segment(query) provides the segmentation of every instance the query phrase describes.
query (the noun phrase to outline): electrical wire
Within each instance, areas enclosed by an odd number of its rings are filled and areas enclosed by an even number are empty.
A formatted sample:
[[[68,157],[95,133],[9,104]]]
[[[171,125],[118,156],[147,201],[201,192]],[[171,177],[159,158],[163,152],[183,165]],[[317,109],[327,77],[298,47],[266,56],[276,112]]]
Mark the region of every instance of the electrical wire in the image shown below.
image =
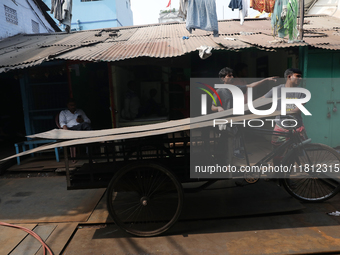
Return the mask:
[[[15,225],[10,224],[8,223],[0,222],[0,225],[4,226],[11,227],[23,230],[24,231],[36,238],[42,245],[43,250],[43,254],[46,255],[46,250],[48,251],[50,255],[53,255],[53,253],[46,243],[42,240],[40,236],[31,230],[27,228]]]
[[[15,4],[18,5],[19,5],[24,8],[28,10],[31,10],[31,8],[25,6],[18,2],[18,3]]]

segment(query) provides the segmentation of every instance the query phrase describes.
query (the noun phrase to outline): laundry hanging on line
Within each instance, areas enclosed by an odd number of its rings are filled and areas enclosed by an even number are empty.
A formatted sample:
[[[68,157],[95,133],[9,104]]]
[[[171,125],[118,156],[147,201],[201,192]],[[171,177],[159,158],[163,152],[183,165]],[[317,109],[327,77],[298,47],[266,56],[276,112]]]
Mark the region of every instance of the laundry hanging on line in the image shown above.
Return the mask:
[[[249,8],[248,1],[250,0],[231,0],[228,7],[232,9],[233,12],[235,8],[236,9],[239,9],[239,14],[240,22],[241,26],[244,22],[244,18],[248,16],[248,6]]]
[[[268,13],[273,13],[275,2],[275,0],[250,0],[250,7],[262,13],[264,11]]]
[[[184,19],[186,19],[187,15],[188,4],[188,0],[180,0],[178,14],[178,16]]]
[[[215,0],[194,0],[196,1],[190,0],[192,1],[188,1],[187,15],[186,24],[186,28],[191,34],[193,29],[200,29],[208,31],[212,31],[215,37],[218,37],[218,23],[216,9],[216,5]]]
[[[273,31],[274,36],[277,35],[281,38],[285,37],[287,35],[290,37],[288,42],[292,42],[297,39],[298,35],[297,20],[297,16],[299,12],[299,7],[298,0],[276,0],[273,14],[271,18],[271,24]]]
[[[72,11],[72,0],[51,0],[51,14],[55,13],[54,14],[54,18],[55,18],[62,24],[66,25],[66,31],[69,32],[71,27]]]

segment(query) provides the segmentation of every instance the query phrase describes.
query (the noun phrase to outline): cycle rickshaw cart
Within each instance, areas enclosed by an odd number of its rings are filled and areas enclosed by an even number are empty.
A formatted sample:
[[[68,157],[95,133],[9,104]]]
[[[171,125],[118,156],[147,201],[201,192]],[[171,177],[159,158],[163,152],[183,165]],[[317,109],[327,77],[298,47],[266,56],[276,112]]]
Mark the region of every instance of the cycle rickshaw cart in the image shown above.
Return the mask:
[[[204,131],[207,126],[211,127],[213,118],[225,116],[231,113],[226,111],[196,118],[193,122],[187,119],[139,127],[132,127],[125,129],[115,129],[104,131],[88,133],[73,131],[63,133],[65,139],[74,139],[40,147],[20,154],[23,155],[42,150],[58,147],[64,147],[67,184],[68,189],[107,188],[107,204],[109,212],[115,223],[126,232],[139,236],[152,236],[161,234],[170,228],[179,218],[183,205],[183,193],[200,191],[221,179],[244,178],[250,183],[255,183],[259,176],[248,175],[243,172],[228,173],[224,178],[211,179],[199,178],[190,178],[190,152],[196,151],[203,157],[208,157],[212,164],[219,156],[211,152],[209,148],[228,144],[228,153],[219,159],[226,160],[231,159],[231,142],[222,141],[220,132],[209,133]],[[290,132],[278,134],[288,137],[287,141],[253,165],[259,169],[268,164],[275,155],[284,153],[282,165],[291,167],[279,177],[284,187],[289,194],[301,200],[315,202],[323,201],[330,198],[336,194],[340,188],[340,184],[337,179],[340,166],[340,155],[333,149],[323,144],[311,144],[310,140],[302,141],[298,133],[293,128]],[[88,162],[78,169],[70,172],[67,146],[81,146],[86,147]],[[204,183],[199,187],[188,189],[183,189],[183,183],[197,182]],[[203,128],[199,136],[190,138],[189,132]],[[273,130],[252,129],[252,132],[273,134]],[[53,130],[52,137],[60,137],[62,130]],[[37,137],[50,137],[50,133],[46,134],[38,134]],[[245,151],[247,165],[250,165],[246,149]],[[272,116],[279,115],[276,111]]]
[[[281,170],[284,166],[284,171],[278,171],[280,175],[277,175],[286,191],[294,197],[304,201],[315,202],[321,202],[334,196],[340,188],[340,184],[337,179],[337,175],[340,171],[340,156],[335,150],[325,145],[311,143],[310,139],[303,141],[298,133],[293,128],[289,133],[276,132],[264,129],[253,129],[249,132],[284,136],[288,138],[281,146],[272,151],[252,166],[260,170],[254,173],[236,171],[230,172],[223,178],[190,178],[190,152],[199,151],[198,155],[209,159],[213,165],[218,157],[217,152],[211,152],[205,145],[209,144],[209,148],[227,144],[226,152],[222,153],[222,161],[228,162],[232,157],[232,139],[230,135],[224,136],[217,132],[213,134],[204,134],[204,127],[198,137],[189,136],[189,130],[184,130],[163,134],[127,139],[122,139],[91,144],[87,144],[89,163],[77,170],[70,172],[67,165],[67,155],[65,156],[66,162],[68,189],[97,188],[107,187],[107,206],[110,214],[116,224],[125,231],[138,236],[152,236],[161,234],[170,228],[179,218],[184,203],[183,192],[197,192],[222,179],[240,178],[250,184],[257,181],[262,168],[268,165],[276,155],[283,154]],[[184,189],[182,183],[200,182],[201,186],[189,189]],[[250,166],[246,146],[244,146],[247,165]]]

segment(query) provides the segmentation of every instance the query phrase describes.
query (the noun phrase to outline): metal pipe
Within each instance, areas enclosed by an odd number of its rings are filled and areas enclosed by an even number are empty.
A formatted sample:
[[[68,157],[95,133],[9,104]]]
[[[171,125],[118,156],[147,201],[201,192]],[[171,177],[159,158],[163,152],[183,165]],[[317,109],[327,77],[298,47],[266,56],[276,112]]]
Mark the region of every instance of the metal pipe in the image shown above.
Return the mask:
[[[304,15],[304,0],[300,0],[300,21],[299,34],[299,38],[301,42],[303,39],[303,31]]]
[[[65,167],[66,173],[67,187],[68,189],[71,185],[70,181],[70,177],[69,164],[68,153],[67,151],[69,147],[65,146],[63,149],[64,151],[64,155]]]

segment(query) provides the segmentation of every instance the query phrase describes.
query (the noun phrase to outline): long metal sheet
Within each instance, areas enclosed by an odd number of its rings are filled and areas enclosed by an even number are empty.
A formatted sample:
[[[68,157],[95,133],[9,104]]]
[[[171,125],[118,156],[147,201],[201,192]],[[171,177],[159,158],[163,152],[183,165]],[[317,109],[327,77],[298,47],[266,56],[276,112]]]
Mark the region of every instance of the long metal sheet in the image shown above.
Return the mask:
[[[41,133],[28,136],[26,137],[33,138],[56,139],[68,139],[87,138],[103,136],[112,135],[124,134],[138,132],[155,130],[183,126],[197,123],[209,120],[224,118],[231,116],[233,111],[234,110],[230,109],[225,111],[197,117],[193,118],[189,118],[173,121],[164,122],[162,123],[145,125],[120,128],[107,129],[103,130],[85,131],[75,131],[59,129],[56,129]],[[268,104],[272,102],[272,98],[260,98],[252,102],[255,108],[263,106]],[[248,110],[248,106],[245,104],[245,110]]]
[[[76,145],[93,143],[100,142],[110,141],[143,137],[158,135],[176,132],[199,128],[213,126],[213,119],[206,121],[197,123],[178,126],[167,128],[159,129],[148,131],[147,130],[139,132],[127,133],[112,135],[108,135],[104,136],[87,138],[81,139],[77,139],[60,142],[49,144],[35,148],[34,149],[19,153],[3,159],[1,161],[8,160],[15,157],[20,156],[26,155],[49,149],[60,147],[72,146]],[[231,118],[227,118],[235,122],[243,120],[248,120],[258,118],[258,115],[250,114],[248,115],[240,116]],[[275,116],[280,115],[280,111],[276,111],[272,114],[265,117],[271,117]]]

